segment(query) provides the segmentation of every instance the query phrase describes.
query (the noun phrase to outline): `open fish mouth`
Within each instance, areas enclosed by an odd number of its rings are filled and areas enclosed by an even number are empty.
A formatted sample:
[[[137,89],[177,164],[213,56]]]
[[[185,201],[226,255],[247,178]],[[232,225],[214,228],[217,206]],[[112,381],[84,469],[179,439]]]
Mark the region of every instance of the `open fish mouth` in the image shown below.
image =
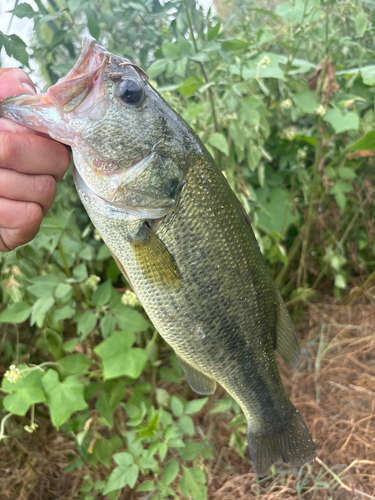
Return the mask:
[[[67,112],[76,108],[86,97],[88,93],[102,76],[104,66],[111,55],[91,37],[85,37],[82,44],[82,51],[76,63],[66,76],[62,78],[54,85],[47,90],[47,94],[51,103],[59,110]]]

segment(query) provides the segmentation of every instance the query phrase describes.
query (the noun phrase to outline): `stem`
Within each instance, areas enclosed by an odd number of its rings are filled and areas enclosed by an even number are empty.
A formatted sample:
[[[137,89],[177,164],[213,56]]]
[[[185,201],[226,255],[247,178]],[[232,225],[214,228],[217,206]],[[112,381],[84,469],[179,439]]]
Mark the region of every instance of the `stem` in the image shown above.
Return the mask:
[[[301,244],[301,239],[300,237],[296,237],[291,247],[287,256],[287,261],[283,266],[275,280],[276,285],[279,286],[284,277],[285,274],[289,267],[292,260],[299,249]]]
[[[67,20],[69,27],[73,32],[78,42],[81,43],[81,37],[74,23],[74,21],[68,12],[66,11],[67,7],[63,2],[62,0],[55,0],[55,2],[59,8],[66,20]]]
[[[187,18],[189,26],[194,47],[196,53],[198,53],[198,49],[194,33],[192,22],[190,15],[189,10],[187,3],[185,3]],[[215,132],[219,130],[216,113],[215,109],[213,96],[212,89],[208,87],[209,98],[212,110],[214,124]],[[201,68],[202,74],[206,84],[209,83],[209,80],[206,72],[202,62],[197,61]]]
[[[375,279],[375,272],[374,270],[361,286],[357,289],[355,293],[348,298],[344,305],[346,306],[350,304],[356,298],[365,291],[366,288],[369,283]]]
[[[0,430],[0,441],[7,437],[4,433],[5,424],[8,419],[9,418],[14,414],[12,413],[11,412],[6,415],[5,416],[1,421]]]

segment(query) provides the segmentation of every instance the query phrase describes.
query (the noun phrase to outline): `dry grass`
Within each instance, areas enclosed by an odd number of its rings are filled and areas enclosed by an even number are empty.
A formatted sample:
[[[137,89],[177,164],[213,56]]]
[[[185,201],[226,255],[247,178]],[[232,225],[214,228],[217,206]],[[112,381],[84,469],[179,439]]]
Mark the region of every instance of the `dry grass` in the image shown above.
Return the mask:
[[[317,448],[317,461],[298,470],[281,466],[272,470],[273,474],[259,481],[252,471],[249,459],[240,457],[236,450],[228,446],[231,430],[228,425],[231,416],[204,410],[196,417],[196,423],[212,443],[214,458],[206,469],[208,480],[208,496],[210,500],[276,500],[302,499],[311,500],[364,500],[375,497],[375,286],[353,304],[347,307],[341,306],[333,299],[310,304],[308,312],[299,324],[298,333],[302,348],[301,360],[296,370],[292,371],[284,363],[280,363],[283,378],[292,399],[303,415]],[[43,426],[33,435],[25,435],[21,427],[15,425],[12,439],[0,447],[0,500],[56,500],[73,499],[82,481],[83,475],[91,470],[92,477],[103,478],[105,471],[89,468],[84,471],[62,472],[74,454],[74,442],[63,434],[59,434],[49,425]],[[144,498],[146,494],[127,491],[122,492],[121,499]],[[224,392],[219,392],[217,397],[223,396]],[[174,386],[172,393],[180,388]]]
[[[375,288],[367,290],[367,298],[347,307],[337,306],[334,300],[327,299],[324,303],[310,304],[308,313],[300,324],[298,330],[302,348],[301,360],[294,373],[284,364],[280,364],[284,381],[290,392],[292,400],[301,412],[309,428],[317,448],[317,461],[298,470],[278,469],[273,476],[257,482],[253,472],[243,473],[243,468],[232,470],[224,482],[225,470],[221,471],[222,476],[211,475],[210,482],[213,486],[211,496],[212,500],[247,500],[255,497],[259,500],[290,499],[303,498],[307,500],[341,499],[358,499],[375,498],[375,325]]]

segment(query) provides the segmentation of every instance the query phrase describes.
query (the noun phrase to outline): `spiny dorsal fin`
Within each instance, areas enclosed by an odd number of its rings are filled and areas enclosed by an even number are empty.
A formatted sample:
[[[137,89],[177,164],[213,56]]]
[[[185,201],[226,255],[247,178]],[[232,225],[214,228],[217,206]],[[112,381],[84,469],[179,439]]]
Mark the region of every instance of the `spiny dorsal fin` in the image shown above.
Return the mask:
[[[143,223],[135,238],[130,239],[133,251],[142,272],[147,279],[160,286],[178,287],[181,283],[180,272],[174,259],[164,244],[155,234],[146,223]]]
[[[277,299],[277,315],[276,336],[275,349],[289,366],[293,368],[296,366],[300,354],[300,350],[294,327],[288,311],[279,291],[277,289],[276,301]]]
[[[198,394],[203,395],[210,395],[214,393],[216,388],[216,381],[208,377],[178,357],[178,359],[185,373],[188,382],[192,390]]]

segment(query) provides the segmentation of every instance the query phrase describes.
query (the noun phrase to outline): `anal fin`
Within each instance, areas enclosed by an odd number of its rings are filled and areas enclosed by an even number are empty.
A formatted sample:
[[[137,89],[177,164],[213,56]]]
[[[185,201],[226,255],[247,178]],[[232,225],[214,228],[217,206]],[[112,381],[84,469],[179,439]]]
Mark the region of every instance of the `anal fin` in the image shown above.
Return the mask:
[[[276,301],[277,299],[277,320],[276,331],[275,350],[277,351],[287,364],[294,368],[298,361],[300,353],[300,349],[293,324],[288,311],[279,291],[277,289]]]
[[[138,264],[144,276],[157,285],[161,286],[178,287],[181,283],[180,272],[173,257],[167,248],[147,224],[143,223],[137,234],[134,238],[130,238],[130,242]]]
[[[208,377],[204,374],[194,368],[179,357],[177,357],[185,373],[188,382],[193,391],[201,395],[210,395],[214,393],[216,388],[216,381]]]

